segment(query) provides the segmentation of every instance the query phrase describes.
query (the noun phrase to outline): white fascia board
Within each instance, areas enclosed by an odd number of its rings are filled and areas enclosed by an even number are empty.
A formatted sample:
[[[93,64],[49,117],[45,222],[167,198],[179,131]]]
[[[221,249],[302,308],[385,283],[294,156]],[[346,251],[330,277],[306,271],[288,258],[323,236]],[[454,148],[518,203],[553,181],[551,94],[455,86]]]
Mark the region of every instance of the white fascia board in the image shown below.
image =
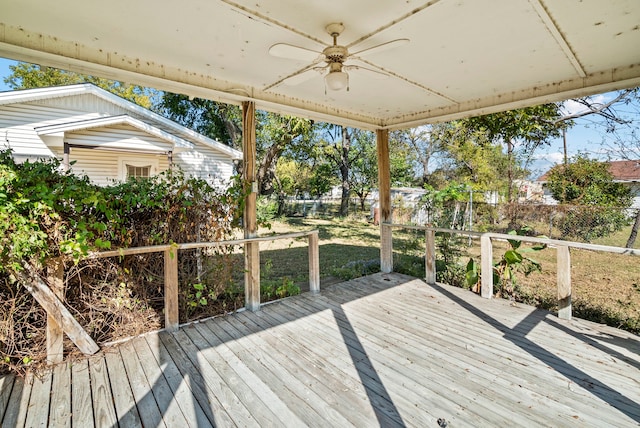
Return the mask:
[[[93,119],[49,125],[35,128],[36,133],[40,136],[53,135],[70,132],[95,128],[126,124],[170,143],[174,146],[174,150],[188,150],[193,149],[195,145],[191,142],[175,136],[144,122],[126,115],[120,115],[118,116],[110,116]]]

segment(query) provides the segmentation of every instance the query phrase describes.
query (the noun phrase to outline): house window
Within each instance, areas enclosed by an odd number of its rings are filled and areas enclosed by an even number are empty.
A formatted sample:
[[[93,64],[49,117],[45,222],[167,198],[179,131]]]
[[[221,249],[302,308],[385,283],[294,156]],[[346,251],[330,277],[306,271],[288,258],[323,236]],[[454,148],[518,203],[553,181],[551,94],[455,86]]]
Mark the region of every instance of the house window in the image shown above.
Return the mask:
[[[141,166],[126,164],[127,178],[149,178],[151,175],[151,165]]]
[[[136,157],[130,156],[120,156],[118,159],[118,179],[125,181],[131,178],[148,178],[153,176],[160,171],[158,157],[141,155]]]

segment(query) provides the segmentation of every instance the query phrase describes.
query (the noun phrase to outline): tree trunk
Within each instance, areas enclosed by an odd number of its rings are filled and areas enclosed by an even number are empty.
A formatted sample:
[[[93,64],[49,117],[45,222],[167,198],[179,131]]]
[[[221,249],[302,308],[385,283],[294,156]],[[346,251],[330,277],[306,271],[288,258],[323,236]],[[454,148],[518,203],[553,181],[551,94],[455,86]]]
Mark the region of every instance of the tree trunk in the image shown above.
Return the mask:
[[[340,170],[342,185],[341,203],[339,215],[344,216],[348,215],[349,207],[350,188],[349,177],[350,164],[349,155],[351,138],[346,127],[342,127],[342,143],[340,153],[341,158],[340,163]]]
[[[636,215],[634,224],[631,231],[630,235],[626,244],[626,248],[632,248],[635,242],[638,232],[640,228],[640,209],[638,209]]]
[[[274,192],[273,181],[275,174],[275,167],[282,150],[281,145],[277,144],[272,144],[267,150],[258,169],[257,180],[260,187],[260,195],[270,195]]]

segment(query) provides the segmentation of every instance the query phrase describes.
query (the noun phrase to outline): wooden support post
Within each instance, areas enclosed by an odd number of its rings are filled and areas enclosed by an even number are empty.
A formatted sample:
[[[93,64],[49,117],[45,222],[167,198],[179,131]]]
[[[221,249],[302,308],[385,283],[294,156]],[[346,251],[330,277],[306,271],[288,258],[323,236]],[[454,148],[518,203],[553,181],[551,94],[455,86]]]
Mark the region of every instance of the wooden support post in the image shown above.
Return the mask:
[[[64,333],[61,325],[57,323],[54,317],[48,314],[47,317],[46,338],[47,354],[47,364],[54,364],[62,362],[64,357],[63,346]],[[47,273],[47,281],[56,297],[63,303],[65,298],[64,275],[64,262],[62,257],[48,259],[46,267]]]
[[[309,288],[312,293],[318,293],[320,290],[320,282],[319,259],[319,235],[317,231],[309,233],[308,244],[309,270]]]
[[[257,236],[257,225],[256,206],[258,187],[256,172],[256,139],[255,116],[255,102],[242,102],[243,114],[243,176],[245,185],[249,186],[249,191],[246,197],[243,217],[244,223],[244,238],[252,238]],[[253,312],[260,309],[260,265],[259,243],[253,242],[245,244],[245,307]]]
[[[493,255],[491,238],[482,234],[481,239],[481,297],[489,299],[493,296]]]
[[[436,274],[435,251],[435,230],[425,230],[426,251],[425,254],[425,279],[428,284],[432,285],[436,285]]]
[[[572,297],[571,274],[570,247],[566,246],[557,246],[557,276],[558,298],[558,317],[562,319],[570,320],[572,316]]]
[[[63,330],[73,342],[84,354],[91,355],[99,351],[99,347],[87,333],[54,293],[38,275],[34,268],[25,263],[24,266],[27,273],[19,272],[15,272],[19,280],[45,310]]]
[[[172,248],[164,251],[164,288],[165,322],[165,329],[169,331],[177,331],[179,327],[178,283],[178,247],[172,247]]]
[[[377,143],[377,151],[379,178],[378,176],[379,194],[380,230],[381,239],[380,260],[380,267],[381,271],[387,273],[392,272],[393,268],[393,258],[392,229],[384,223],[391,223],[392,218],[391,205],[390,178],[389,146],[388,142],[389,132],[387,129],[379,129],[376,131]]]

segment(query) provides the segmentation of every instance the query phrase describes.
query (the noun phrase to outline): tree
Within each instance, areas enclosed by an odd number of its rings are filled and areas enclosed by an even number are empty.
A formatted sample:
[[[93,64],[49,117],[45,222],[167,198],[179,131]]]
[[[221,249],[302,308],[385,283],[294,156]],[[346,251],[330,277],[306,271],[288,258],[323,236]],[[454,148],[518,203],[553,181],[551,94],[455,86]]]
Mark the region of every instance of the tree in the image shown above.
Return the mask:
[[[158,113],[176,122],[201,134],[238,149],[242,149],[242,132],[241,127],[242,119],[240,107],[210,100],[198,98],[191,99],[185,95],[165,92],[154,109]]]
[[[531,153],[542,144],[548,144],[550,139],[561,136],[561,127],[571,125],[570,120],[560,121],[561,115],[559,104],[550,103],[537,106],[487,115],[463,120],[463,124],[470,129],[485,132],[490,142],[500,142],[506,145],[508,161],[507,176],[508,185],[507,192],[507,199],[509,203],[513,202],[514,167],[516,163],[515,148],[519,142],[525,151]]]
[[[403,145],[407,147],[407,159],[415,164],[419,177],[419,184],[422,188],[427,184],[435,184],[430,182],[430,177],[432,170],[432,161],[439,155],[447,151],[446,144],[443,134],[446,128],[451,125],[447,123],[440,123],[442,124],[426,125],[406,130],[400,130],[392,132],[390,137],[390,145],[394,143]]]
[[[560,226],[565,236],[574,236],[589,241],[594,238],[605,236],[614,231],[619,230],[629,222],[625,211],[632,203],[630,189],[622,184],[614,182],[607,163],[589,159],[583,155],[579,155],[567,164],[554,166],[549,174],[547,186],[556,200],[563,204],[571,204],[575,206],[567,212]]]
[[[8,66],[12,73],[3,80],[11,89],[26,89],[84,83],[91,83],[99,87],[146,108],[151,108],[159,93],[152,89],[130,84],[77,73],[22,62],[15,65]]]

